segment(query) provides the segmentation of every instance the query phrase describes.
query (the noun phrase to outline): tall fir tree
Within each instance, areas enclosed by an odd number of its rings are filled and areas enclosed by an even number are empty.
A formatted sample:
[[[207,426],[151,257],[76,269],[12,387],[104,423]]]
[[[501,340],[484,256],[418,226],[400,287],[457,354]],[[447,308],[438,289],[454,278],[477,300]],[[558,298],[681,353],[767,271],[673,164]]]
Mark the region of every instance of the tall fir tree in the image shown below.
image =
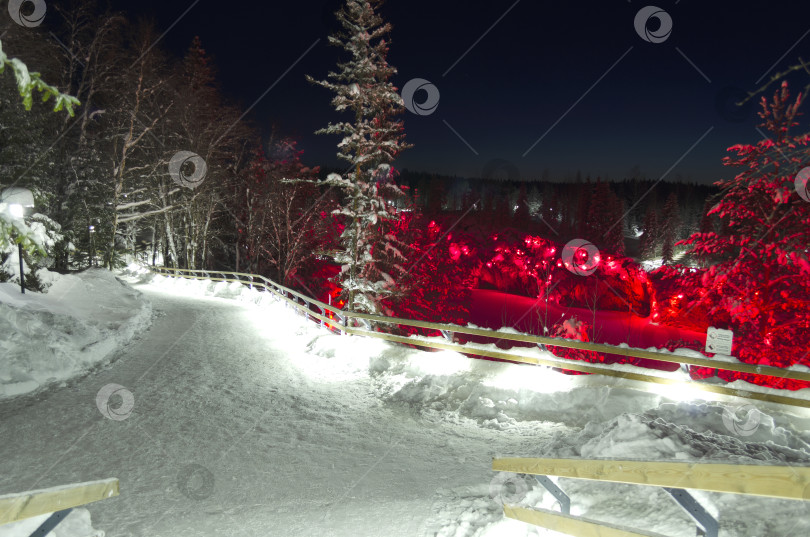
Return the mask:
[[[383,0],[348,0],[336,15],[343,30],[328,38],[330,43],[343,49],[351,55],[348,61],[338,63],[338,72],[329,72],[327,80],[316,80],[308,76],[308,80],[334,92],[332,104],[337,111],[351,111],[354,115],[353,121],[333,123],[316,132],[324,134],[343,134],[343,139],[338,145],[338,156],[351,164],[351,171],[344,175],[330,174],[328,182],[343,189],[347,197],[342,207],[334,212],[344,218],[345,228],[341,236],[342,250],[333,253],[335,261],[342,266],[337,278],[344,292],[347,308],[352,311],[376,313],[382,310],[382,300],[397,293],[396,277],[404,273],[405,255],[387,225],[397,216],[390,200],[403,194],[393,181],[395,173],[392,163],[400,152],[410,146],[404,142],[403,123],[394,118],[404,111],[403,100],[390,80],[397,70],[387,62],[391,25],[384,22],[378,12]]]
[[[650,205],[645,214],[642,226],[642,235],[640,241],[639,251],[640,255],[643,259],[650,259],[654,258],[658,247],[660,230],[658,223],[658,216],[654,206]]]
[[[609,252],[620,255],[624,255],[623,232],[623,206],[621,201],[612,190],[609,183],[598,178],[593,188],[587,218],[587,236],[593,242]]]

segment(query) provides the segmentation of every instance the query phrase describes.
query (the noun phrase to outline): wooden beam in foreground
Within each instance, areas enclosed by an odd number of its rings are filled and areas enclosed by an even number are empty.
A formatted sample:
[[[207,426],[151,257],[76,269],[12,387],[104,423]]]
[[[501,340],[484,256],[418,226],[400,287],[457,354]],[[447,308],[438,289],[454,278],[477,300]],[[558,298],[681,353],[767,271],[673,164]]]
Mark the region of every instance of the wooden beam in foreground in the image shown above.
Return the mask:
[[[524,474],[545,475],[621,483],[685,489],[697,489],[714,492],[729,493],[785,499],[810,501],[810,466],[772,466],[627,460],[590,460],[534,458],[501,458],[493,460],[492,469],[496,471],[505,471]]]
[[[580,537],[667,537],[660,534],[631,529],[589,519],[577,517],[543,509],[530,509],[514,506],[504,505],[504,516],[557,532]]]
[[[12,522],[83,505],[119,495],[119,482],[117,477],[103,480],[80,483],[51,488],[4,495],[0,495],[0,525]]]

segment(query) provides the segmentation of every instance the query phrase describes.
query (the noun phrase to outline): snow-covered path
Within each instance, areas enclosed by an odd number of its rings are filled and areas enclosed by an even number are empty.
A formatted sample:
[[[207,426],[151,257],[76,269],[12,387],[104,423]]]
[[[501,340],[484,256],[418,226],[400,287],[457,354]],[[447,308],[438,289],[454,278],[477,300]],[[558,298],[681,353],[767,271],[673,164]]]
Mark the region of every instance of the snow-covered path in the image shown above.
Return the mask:
[[[280,334],[268,326],[260,336],[249,321],[249,306],[224,299],[180,297],[145,291],[158,316],[151,329],[129,347],[105,370],[75,382],[67,388],[19,399],[0,406],[4,437],[0,447],[0,490],[24,490],[108,477],[120,478],[121,496],[91,506],[94,524],[111,536],[140,535],[312,535],[316,530],[337,536],[355,536],[365,528],[376,528],[368,534],[413,536],[421,533],[435,494],[440,487],[478,484],[491,478],[490,461],[496,451],[518,451],[529,446],[525,439],[484,428],[472,436],[468,428],[429,424],[400,405],[386,405],[376,396],[368,379],[334,382],[313,380],[292,367],[272,339]],[[120,421],[104,418],[95,404],[98,390],[113,382],[131,391],[136,401],[130,417]],[[179,491],[179,476],[193,464],[199,464],[213,475],[213,489],[199,489],[200,500],[188,498]],[[204,487],[198,474],[190,488]]]
[[[11,492],[111,477],[120,478],[121,496],[88,506],[94,525],[109,536],[389,536],[450,537],[538,535],[529,525],[503,519],[498,503],[490,497],[506,490],[490,469],[492,456],[549,456],[758,461],[810,465],[810,418],[763,410],[755,432],[737,437],[723,425],[724,407],[715,403],[669,402],[661,396],[606,384],[611,381],[594,377],[569,377],[532,367],[471,360],[453,353],[426,353],[367,338],[332,336],[275,303],[260,305],[221,298],[185,296],[175,291],[188,287],[198,294],[203,283],[158,281],[138,287],[152,303],[156,317],[150,329],[123,349],[111,364],[64,387],[0,402],[0,491]],[[695,535],[689,519],[659,489],[563,480],[575,503],[575,513],[661,532],[674,537]],[[737,537],[799,535],[810,529],[810,504],[703,493],[707,508],[721,515],[724,535]],[[98,391],[110,384],[122,385],[135,398],[131,413],[105,418],[97,406]],[[532,485],[516,502],[551,507],[554,499]],[[118,396],[112,396],[110,408],[122,412]],[[233,295],[248,294],[237,285]]]

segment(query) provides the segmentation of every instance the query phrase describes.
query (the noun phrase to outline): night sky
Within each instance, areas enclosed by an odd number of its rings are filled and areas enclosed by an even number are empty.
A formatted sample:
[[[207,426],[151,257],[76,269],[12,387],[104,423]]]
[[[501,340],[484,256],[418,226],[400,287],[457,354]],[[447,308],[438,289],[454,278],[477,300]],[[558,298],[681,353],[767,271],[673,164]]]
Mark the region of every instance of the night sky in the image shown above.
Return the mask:
[[[753,89],[766,82],[769,76],[795,63],[798,57],[810,58],[810,10],[798,2],[751,3],[724,1],[700,2],[692,0],[656,2],[672,19],[672,33],[661,43],[645,42],[636,31],[633,18],[647,3],[615,0],[554,2],[533,0],[388,1],[381,14],[394,25],[389,60],[399,71],[393,82],[400,90],[409,79],[424,78],[434,84],[441,94],[437,111],[423,117],[408,112],[404,117],[407,140],[415,145],[396,162],[400,168],[479,177],[495,158],[513,163],[523,180],[539,179],[547,168],[552,179],[586,175],[618,179],[631,175],[635,166],[648,178],[710,182],[732,174],[720,164],[728,146],[760,140],[754,110],[738,112],[723,97],[729,87]],[[305,73],[322,79],[333,68],[343,51],[327,44],[326,36],[338,28],[330,13],[342,3],[338,0],[292,2],[258,1],[235,3],[212,1],[113,0],[113,6],[133,16],[152,15],[162,32],[170,27],[161,44],[172,53],[182,54],[196,34],[216,63],[224,95],[248,108],[303,55],[302,59],[253,107],[250,117],[266,131],[273,122],[285,133],[298,137],[307,164],[339,165],[335,153],[338,136],[314,136],[313,131],[343,117],[330,108],[331,93],[305,82]],[[646,26],[651,32],[659,29],[654,18]]]

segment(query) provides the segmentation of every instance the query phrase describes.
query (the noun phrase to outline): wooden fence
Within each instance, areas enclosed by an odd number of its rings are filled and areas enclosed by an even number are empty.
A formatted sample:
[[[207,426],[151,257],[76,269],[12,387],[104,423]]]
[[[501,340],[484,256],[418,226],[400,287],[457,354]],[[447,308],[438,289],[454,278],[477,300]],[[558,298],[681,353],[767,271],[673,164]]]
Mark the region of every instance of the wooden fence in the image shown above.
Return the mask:
[[[650,370],[641,367],[598,364],[537,354],[531,355],[526,347],[503,350],[492,350],[475,343],[459,344],[454,342],[453,334],[460,334],[486,338],[495,341],[510,341],[528,343],[538,346],[562,347],[692,366],[696,366],[796,380],[810,381],[810,372],[788,370],[771,366],[755,365],[714,359],[704,355],[697,357],[680,355],[664,352],[579,341],[570,339],[503,332],[487,329],[351,312],[342,310],[279,284],[263,276],[239,272],[181,269],[147,266],[152,272],[165,276],[238,283],[269,292],[307,317],[341,333],[366,336],[421,347],[454,351],[513,362],[547,366],[644,382],[685,386],[716,394],[800,407],[810,408],[810,400],[775,393],[736,389],[721,385],[692,381],[685,382],[662,373],[656,375]],[[396,325],[433,330],[442,334],[443,338],[413,336],[407,337],[375,330],[372,324]]]

